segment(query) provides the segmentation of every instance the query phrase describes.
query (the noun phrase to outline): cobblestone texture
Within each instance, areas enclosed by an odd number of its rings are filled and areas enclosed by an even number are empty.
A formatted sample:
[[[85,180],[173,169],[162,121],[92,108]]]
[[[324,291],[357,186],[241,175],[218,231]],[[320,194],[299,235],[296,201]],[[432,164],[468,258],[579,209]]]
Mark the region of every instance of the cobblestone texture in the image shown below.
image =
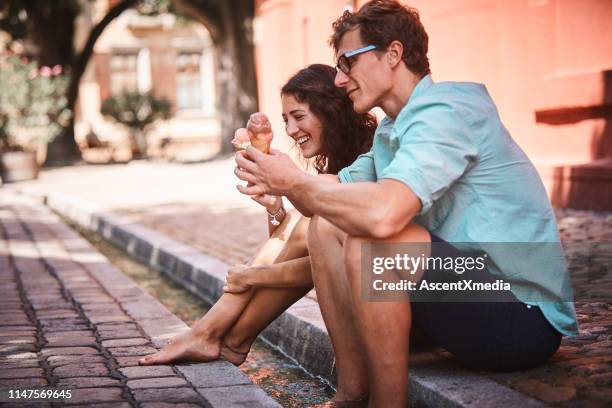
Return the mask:
[[[27,198],[4,192],[0,196],[0,312],[0,388],[14,388],[51,386],[73,389],[73,397],[68,403],[94,406],[136,406],[141,401],[164,404],[184,401],[205,407],[223,406],[207,400],[194,384],[186,379],[177,366],[137,367],[137,358],[157,350],[152,344],[186,329],[186,325],[112,266],[84,240],[65,225],[43,205]],[[203,364],[193,365],[214,378],[228,376],[228,386],[244,385],[244,381],[232,381],[232,376],[241,375],[240,371],[227,362],[221,362],[222,368]],[[279,406],[265,394],[261,403],[252,406]],[[253,390],[244,390],[244,400],[251,398]]]
[[[127,216],[132,220],[189,245],[202,252],[223,260],[230,264],[247,263],[261,247],[267,237],[266,215],[262,212],[243,212],[244,208],[209,209],[202,205],[194,204],[176,203],[178,204],[163,204],[147,208],[125,210],[120,213]]]
[[[580,327],[580,334],[576,337],[563,339],[560,349],[546,366],[522,373],[496,374],[490,376],[500,382],[555,406],[566,407],[608,407],[612,405],[612,311],[610,300],[612,293],[612,250],[612,214],[570,210],[556,210],[560,234],[565,248],[569,268],[575,290],[576,309]]]

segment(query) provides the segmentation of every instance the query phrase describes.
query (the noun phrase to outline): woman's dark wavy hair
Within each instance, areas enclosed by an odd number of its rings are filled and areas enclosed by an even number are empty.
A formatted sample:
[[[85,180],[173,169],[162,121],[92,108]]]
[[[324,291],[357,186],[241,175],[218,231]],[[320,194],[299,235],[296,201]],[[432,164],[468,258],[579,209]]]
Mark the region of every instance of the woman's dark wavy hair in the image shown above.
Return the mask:
[[[377,123],[376,119],[371,113],[359,114],[354,111],[352,104],[344,89],[336,87],[334,83],[336,72],[333,67],[322,64],[313,64],[295,73],[282,88],[281,95],[293,95],[299,103],[308,103],[310,111],[322,122],[322,151],[314,158],[314,167],[320,173],[336,174],[343,168],[349,165],[361,154],[370,150]]]

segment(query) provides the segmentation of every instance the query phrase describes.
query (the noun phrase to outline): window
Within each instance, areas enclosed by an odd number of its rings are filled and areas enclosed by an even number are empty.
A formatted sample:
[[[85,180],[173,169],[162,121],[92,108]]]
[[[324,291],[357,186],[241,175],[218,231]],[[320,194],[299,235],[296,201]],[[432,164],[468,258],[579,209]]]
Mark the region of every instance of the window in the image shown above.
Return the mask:
[[[177,62],[177,69],[176,82],[177,88],[176,101],[178,109],[202,109],[202,93],[200,77],[200,67],[201,53],[180,53]]]
[[[137,53],[120,53],[111,56],[110,69],[110,90],[112,95],[120,94],[127,91],[134,92],[138,92],[137,61]]]

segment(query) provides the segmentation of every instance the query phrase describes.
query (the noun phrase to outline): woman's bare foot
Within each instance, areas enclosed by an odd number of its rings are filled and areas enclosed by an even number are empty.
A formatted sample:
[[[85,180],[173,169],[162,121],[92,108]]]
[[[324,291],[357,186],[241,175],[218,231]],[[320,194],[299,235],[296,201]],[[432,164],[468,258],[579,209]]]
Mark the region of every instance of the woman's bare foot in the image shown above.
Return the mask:
[[[225,358],[228,361],[237,366],[241,365],[245,361],[249,351],[248,349],[246,352],[241,351],[229,346],[225,343],[222,343],[221,348],[221,356]]]
[[[221,341],[217,339],[213,339],[201,334],[197,334],[192,330],[183,335],[172,338],[164,348],[156,353],[145,357],[139,360],[139,365],[150,365],[165,364],[182,361],[206,362],[216,360],[221,356]]]

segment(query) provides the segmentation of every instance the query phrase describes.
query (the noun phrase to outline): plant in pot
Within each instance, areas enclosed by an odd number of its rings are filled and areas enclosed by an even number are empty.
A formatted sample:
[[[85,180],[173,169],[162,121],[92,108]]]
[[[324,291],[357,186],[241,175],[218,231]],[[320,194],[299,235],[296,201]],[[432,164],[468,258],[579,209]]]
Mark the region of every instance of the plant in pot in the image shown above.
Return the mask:
[[[44,66],[39,68],[36,63],[14,55],[2,55],[0,59],[0,176],[5,183],[37,178],[40,164],[44,162],[47,144],[69,123],[72,113],[67,107],[66,91],[68,86],[69,78],[60,65],[49,67]]]
[[[158,98],[151,94],[143,94],[128,91],[121,94],[109,97],[104,100],[101,107],[101,113],[106,117],[111,118],[117,122],[127,126],[130,130],[132,150],[134,158],[139,158],[146,157],[147,151],[146,128],[158,120],[163,119],[169,119],[172,114],[172,105],[170,101],[164,98]]]

